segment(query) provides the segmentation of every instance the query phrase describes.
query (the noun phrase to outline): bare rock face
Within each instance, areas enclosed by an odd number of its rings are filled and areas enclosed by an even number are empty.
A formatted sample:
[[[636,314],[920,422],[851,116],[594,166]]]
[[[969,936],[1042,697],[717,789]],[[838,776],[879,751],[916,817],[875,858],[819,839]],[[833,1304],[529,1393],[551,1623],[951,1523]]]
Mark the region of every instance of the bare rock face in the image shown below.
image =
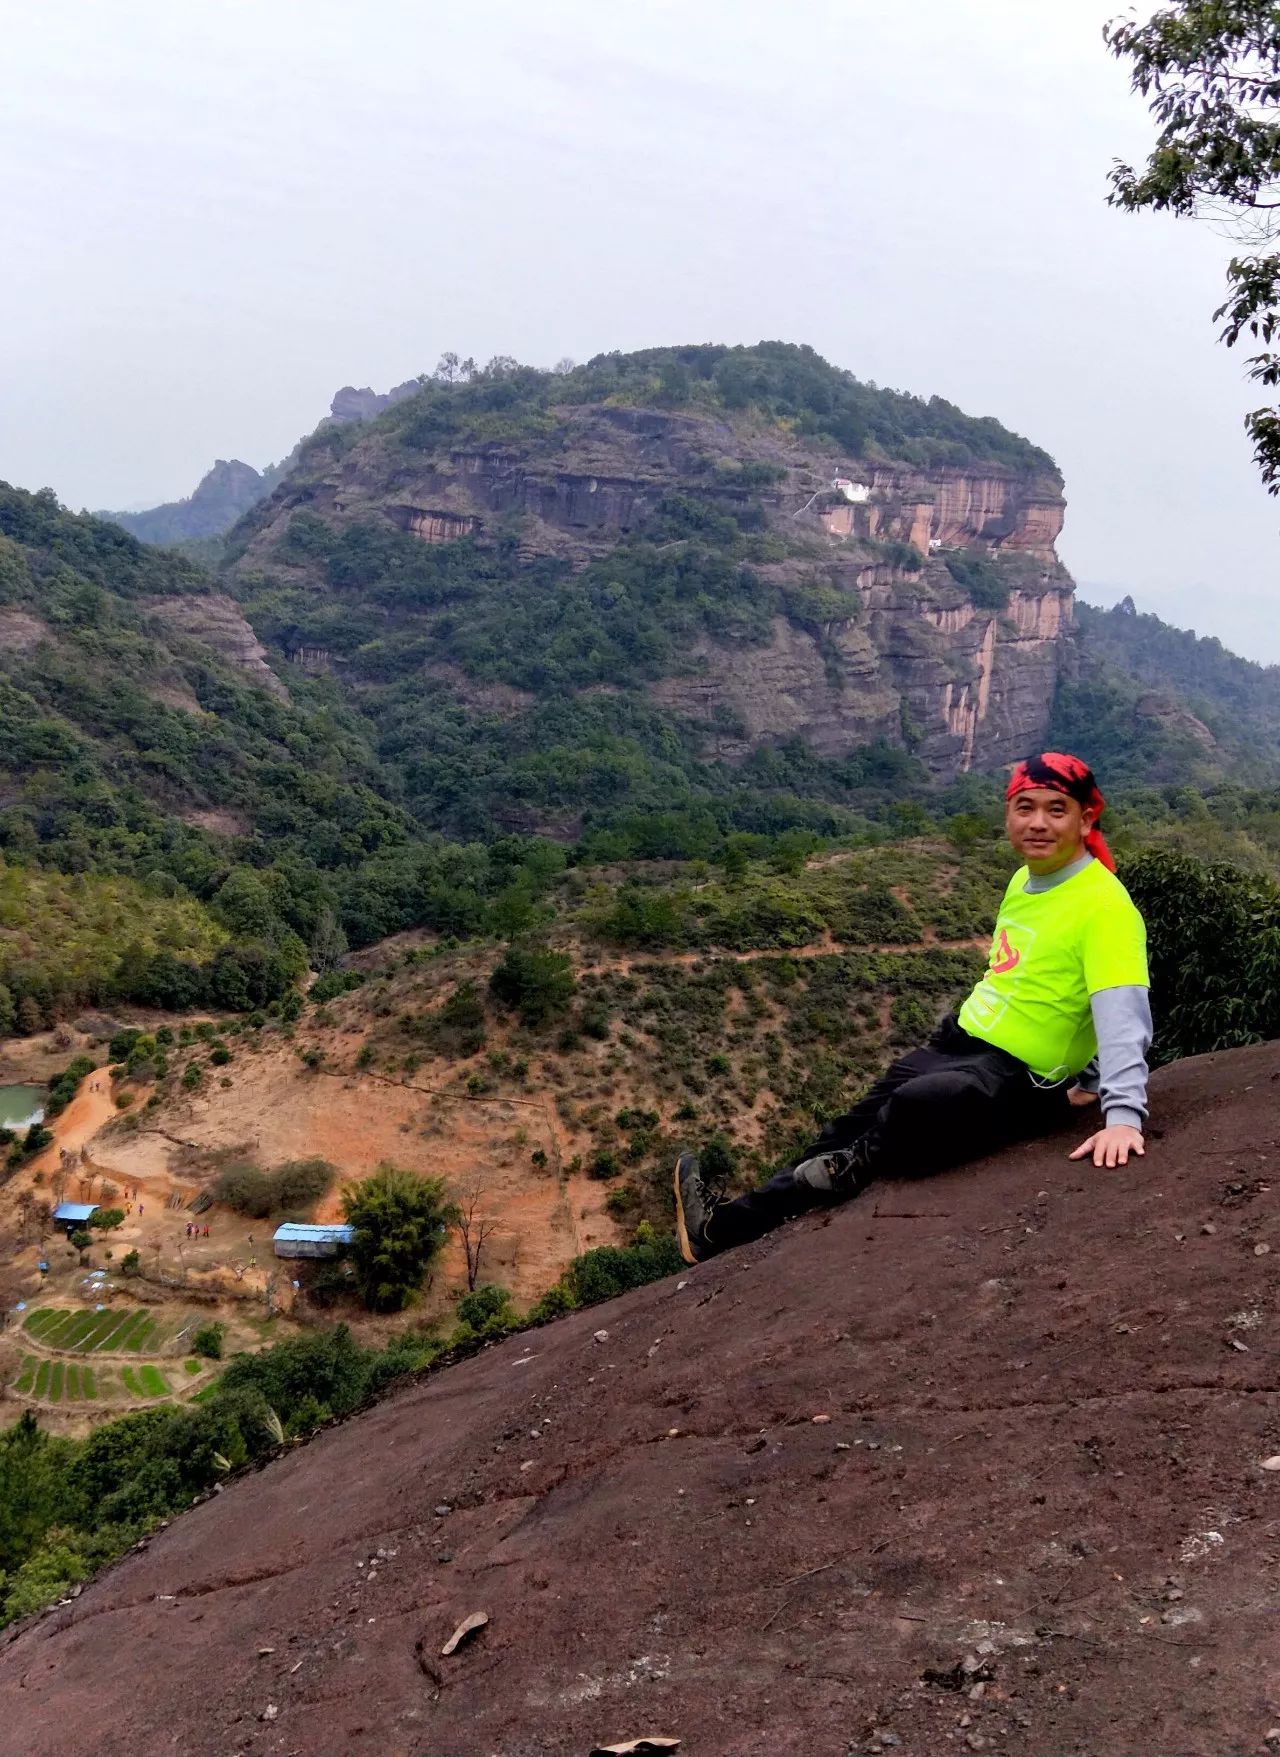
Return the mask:
[[[420,387],[418,380],[409,380],[385,393],[377,393],[369,387],[358,388],[348,385],[339,389],[331,400],[330,418],[338,422],[370,420],[394,404],[415,393]]]
[[[273,569],[279,540],[299,507],[340,527],[354,520],[389,521],[431,544],[518,530],[522,556],[551,555],[577,567],[611,551],[673,495],[691,495],[735,513],[754,501],[788,556],[779,573],[824,580],[851,606],[851,615],[820,622],[778,616],[764,645],[704,637],[690,652],[687,675],[664,678],[651,689],[656,702],[709,725],[707,754],[738,761],[758,745],[800,735],[822,754],[839,756],[875,739],[909,747],[939,776],[1015,761],[1043,736],[1071,625],[1074,584],[1055,554],[1065,506],[1060,479],[1050,470],[994,464],[926,466],[842,456],[832,443],[690,413],[631,407],[576,406],[554,411],[554,432],[524,441],[448,445],[415,454],[376,428],[274,494],[237,567],[246,574]],[[983,609],[953,576],[946,560],[962,552],[994,568],[1001,586]]]
[[[287,699],[287,691],[267,662],[266,651],[236,604],[225,594],[156,598],[149,606],[168,626],[203,642],[243,672],[255,684],[281,699]]]

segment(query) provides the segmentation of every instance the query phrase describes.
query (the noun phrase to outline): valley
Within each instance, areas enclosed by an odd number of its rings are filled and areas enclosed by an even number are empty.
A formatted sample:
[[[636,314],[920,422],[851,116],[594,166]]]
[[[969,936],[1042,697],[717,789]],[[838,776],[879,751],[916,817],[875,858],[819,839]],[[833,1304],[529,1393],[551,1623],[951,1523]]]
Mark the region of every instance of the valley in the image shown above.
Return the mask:
[[[0,1189],[1,1475],[47,1468],[41,1515],[0,1542],[0,1621],[14,1621],[75,1588],[189,1502],[413,1377],[673,1272],[672,1161],[694,1145],[727,1192],[746,1190],[797,1153],[897,1055],[924,1040],[976,979],[1012,861],[1002,838],[1002,773],[1031,746],[1053,740],[1098,752],[1123,879],[1169,939],[1154,972],[1171,1057],[1275,1034],[1274,982],[1235,976],[1246,944],[1261,971],[1280,942],[1280,709],[1273,674],[1129,610],[1080,610],[1056,550],[1065,493],[1051,459],[995,422],[862,384],[801,347],[658,349],[544,374],[511,362],[348,399],[267,478],[225,470],[143,530],[182,544],[147,543],[43,496],[0,488],[0,1076],[13,1106]],[[1205,1023],[1203,952],[1171,931],[1183,896],[1219,897],[1221,1022]],[[281,1222],[352,1225],[339,1257],[276,1257],[271,1239]],[[98,1206],[58,1227],[62,1201]]]

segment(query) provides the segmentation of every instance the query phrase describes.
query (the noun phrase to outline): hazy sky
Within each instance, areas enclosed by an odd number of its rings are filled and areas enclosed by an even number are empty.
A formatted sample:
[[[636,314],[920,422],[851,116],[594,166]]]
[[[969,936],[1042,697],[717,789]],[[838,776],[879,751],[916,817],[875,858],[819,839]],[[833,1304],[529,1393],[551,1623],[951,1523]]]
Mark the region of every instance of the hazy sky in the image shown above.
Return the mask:
[[[0,476],[32,488],[50,484],[70,506],[140,506],[187,494],[215,456],[274,461],[317,422],[340,383],[385,387],[432,366],[443,349],[536,362],[677,341],[803,340],[860,376],[995,415],[1057,456],[1071,503],[1061,551],[1089,595],[1108,601],[1120,593],[1257,657],[1280,660],[1275,584],[1280,508],[1258,485],[1240,419],[1256,398],[1210,323],[1232,245],[1203,226],[1116,214],[1104,205],[1111,158],[1144,154],[1151,124],[1099,37],[1113,0],[641,0],[616,8],[591,0],[251,0],[0,0],[5,92],[0,112]]]

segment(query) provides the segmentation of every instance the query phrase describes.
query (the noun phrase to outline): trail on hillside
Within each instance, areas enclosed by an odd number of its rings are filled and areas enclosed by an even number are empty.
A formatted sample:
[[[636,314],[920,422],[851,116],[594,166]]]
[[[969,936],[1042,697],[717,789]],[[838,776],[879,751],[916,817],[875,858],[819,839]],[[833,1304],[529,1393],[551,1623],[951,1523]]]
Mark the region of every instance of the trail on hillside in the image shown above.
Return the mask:
[[[828,932],[822,939],[799,946],[756,948],[737,951],[714,946],[682,951],[659,949],[598,957],[581,955],[580,962],[587,973],[629,973],[638,966],[686,967],[712,960],[752,963],[768,959],[812,959],[853,955],[894,955],[942,951],[985,950],[990,946],[990,935],[951,939],[927,936],[907,942],[857,944],[837,941]]]

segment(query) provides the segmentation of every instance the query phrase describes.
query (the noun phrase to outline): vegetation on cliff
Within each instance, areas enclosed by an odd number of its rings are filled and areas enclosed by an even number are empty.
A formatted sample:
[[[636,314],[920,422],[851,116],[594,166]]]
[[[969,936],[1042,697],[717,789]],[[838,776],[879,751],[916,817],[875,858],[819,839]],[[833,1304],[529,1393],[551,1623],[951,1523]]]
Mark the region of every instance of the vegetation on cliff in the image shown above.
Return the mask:
[[[810,347],[769,340],[752,346],[694,345],[601,354],[584,365],[546,372],[503,358],[467,375],[438,378],[383,419],[416,448],[432,448],[446,440],[490,441],[534,430],[556,406],[595,403],[752,414],[802,435],[833,443],[852,459],[895,459],[923,466],[988,464],[1057,474],[1050,457],[990,417],[971,417],[940,397],[923,398],[865,383],[827,362]]]

